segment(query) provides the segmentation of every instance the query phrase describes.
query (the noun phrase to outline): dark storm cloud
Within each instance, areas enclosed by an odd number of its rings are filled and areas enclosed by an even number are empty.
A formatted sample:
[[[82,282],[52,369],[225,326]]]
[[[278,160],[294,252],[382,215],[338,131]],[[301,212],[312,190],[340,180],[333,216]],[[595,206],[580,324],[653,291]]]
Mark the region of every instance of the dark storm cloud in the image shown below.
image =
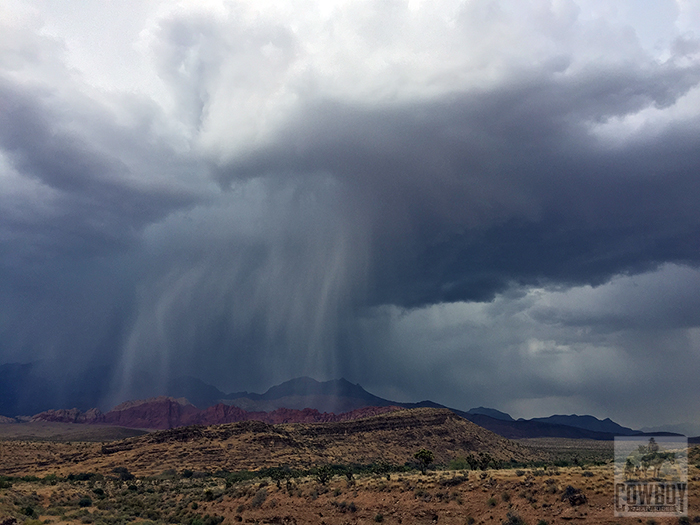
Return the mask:
[[[311,104],[269,147],[220,169],[223,182],[254,174],[331,173],[343,183],[358,213],[373,216],[373,302],[415,306],[446,301],[489,300],[512,285],[601,284],[617,273],[645,271],[667,261],[697,265],[700,253],[695,241],[700,233],[700,213],[696,205],[700,196],[700,142],[694,125],[670,126],[650,138],[632,138],[625,143],[612,146],[594,135],[594,126],[652,107],[664,108],[700,81],[700,69],[668,65],[634,64],[623,68],[589,68],[569,74],[561,67],[512,79],[512,86],[481,92],[454,93],[441,100],[390,108],[366,108],[335,103]]]
[[[159,383],[183,371],[215,378],[224,384],[243,385],[247,389],[295,374],[323,377],[337,369],[338,338],[353,325],[354,309],[362,298],[366,248],[360,232],[348,226],[335,182],[321,178],[274,183],[261,180],[250,182],[243,191],[220,194],[213,202],[173,216],[147,232],[150,268],[139,284],[139,303],[119,362],[119,391],[139,388],[134,377],[146,369],[154,372]],[[146,386],[155,386],[152,378]]]
[[[694,421],[699,405],[689,392],[700,369],[700,360],[696,351],[698,345],[696,292],[699,271],[670,265],[646,274],[618,278],[598,287],[583,286],[552,291],[537,290],[511,297],[499,296],[491,303],[459,303],[438,305],[409,311],[383,308],[366,323],[365,333],[374,334],[365,341],[363,359],[367,364],[364,379],[370,389],[411,399],[426,397],[453,406],[490,404],[517,416],[530,417],[556,413],[590,413],[641,426],[646,421]],[[386,385],[411,385],[410,390],[392,392]],[[697,427],[686,425],[687,431],[697,435]]]
[[[0,98],[3,110],[0,114],[0,146],[15,169],[25,177],[35,180],[46,195],[46,204],[23,210],[5,208],[3,224],[17,241],[10,251],[29,252],[30,257],[76,256],[81,257],[122,251],[135,242],[144,226],[165,216],[173,210],[195,202],[196,196],[175,187],[143,183],[138,180],[145,166],[138,166],[136,172],[119,157],[120,142],[128,142],[129,156],[138,156],[140,146],[113,123],[111,129],[107,112],[91,116],[100,128],[96,133],[107,134],[112,147],[109,152],[90,142],[90,138],[70,130],[71,121],[53,99],[56,94],[49,91],[21,88],[3,80],[0,84]],[[168,152],[160,150],[160,162],[168,163]]]
[[[643,38],[613,8],[597,2],[357,2],[314,5],[257,1],[214,4],[116,4],[107,11],[99,1],[80,15],[45,5],[27,19],[0,16],[10,28],[0,35],[0,362],[42,360],[46,371],[71,369],[71,378],[97,369],[103,402],[161,393],[170,378],[188,373],[231,390],[259,390],[294,376],[347,377],[389,397],[430,398],[462,408],[484,403],[532,416],[573,409],[645,419],[631,397],[654,404],[657,415],[679,390],[672,370],[685,358],[681,379],[690,381],[698,367],[693,351],[697,338],[700,177],[697,38],[678,29],[694,23],[691,4],[666,2],[657,33],[644,25]],[[653,377],[653,370],[664,371],[657,388],[643,390]]]

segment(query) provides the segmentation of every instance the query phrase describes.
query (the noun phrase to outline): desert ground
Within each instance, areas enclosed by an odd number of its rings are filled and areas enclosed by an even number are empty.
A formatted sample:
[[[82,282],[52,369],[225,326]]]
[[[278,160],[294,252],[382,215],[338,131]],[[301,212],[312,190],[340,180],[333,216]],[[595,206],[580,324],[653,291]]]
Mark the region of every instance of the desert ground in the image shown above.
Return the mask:
[[[384,523],[399,524],[561,524],[566,523],[643,524],[700,523],[698,449],[690,453],[689,517],[680,521],[676,518],[615,518],[613,511],[612,443],[561,439],[509,441],[439,411],[422,410],[403,415],[391,414],[352,423],[309,425],[269,425],[250,422],[210,427],[188,427],[123,438],[120,430],[61,427],[38,429],[15,427],[0,440],[0,525],[76,524],[119,525],[128,523],[157,524],[217,525],[221,523],[336,524]],[[422,474],[412,454],[422,445],[435,450],[435,462]],[[494,460],[469,470],[466,458],[490,458]]]
[[[517,469],[474,471],[439,471],[359,475],[350,480],[345,476],[335,476],[324,484],[312,475],[278,482],[268,477],[227,483],[225,478],[197,473],[165,471],[159,476],[122,480],[119,475],[104,476],[96,475],[84,480],[47,478],[11,481],[0,492],[0,515],[30,525],[42,523],[70,524],[179,523],[210,525],[220,523],[286,523],[333,524],[388,523],[408,524],[437,523],[451,524],[548,523],[678,523],[678,518],[659,518],[655,520],[614,517],[612,503],[612,469],[608,465],[587,468]],[[690,483],[690,522],[700,521],[692,511],[698,512],[700,501],[697,481]],[[573,487],[585,495],[586,502],[573,506],[565,496],[568,487]]]

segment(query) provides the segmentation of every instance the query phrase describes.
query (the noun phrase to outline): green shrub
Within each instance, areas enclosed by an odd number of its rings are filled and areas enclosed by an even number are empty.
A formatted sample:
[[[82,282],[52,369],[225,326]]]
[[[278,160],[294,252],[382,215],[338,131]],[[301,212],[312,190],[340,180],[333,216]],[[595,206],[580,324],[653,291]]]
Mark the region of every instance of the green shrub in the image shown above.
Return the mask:
[[[447,487],[459,485],[469,480],[467,473],[459,475],[453,477],[440,480],[440,485]]]
[[[344,501],[343,501],[339,503],[337,502],[333,502],[333,503],[341,513],[352,512],[354,513],[357,510],[355,505],[354,502],[348,503]]]
[[[256,493],[251,500],[251,506],[254,508],[258,508],[264,503],[267,498],[267,492],[266,488],[260,488]]]
[[[378,522],[383,522],[384,518],[383,514],[379,513],[375,515],[374,520],[375,522],[380,523]]]
[[[66,479],[69,481],[89,481],[95,478],[97,474],[91,473],[80,473],[76,474],[69,474]]]
[[[420,468],[422,473],[425,474],[427,468],[434,460],[434,455],[432,451],[426,449],[422,449],[414,454],[414,458],[419,461]]]
[[[46,476],[45,476],[43,480],[41,480],[44,484],[55,485],[57,484],[59,480],[57,475],[55,474],[50,474]],[[26,481],[39,481],[39,479],[33,476],[28,476],[30,477],[25,476],[23,479]],[[26,479],[28,478],[33,478],[31,479]]]
[[[134,475],[130,473],[126,467],[115,467],[112,472],[116,474],[118,474],[120,480],[123,481],[129,481],[134,479],[135,477]]]
[[[87,497],[82,497],[78,502],[78,506],[83,508],[92,506],[92,502],[91,498]]]
[[[429,492],[423,489],[417,488],[414,493],[414,497],[421,500],[425,502],[428,502],[432,500],[432,497]]]
[[[147,509],[142,513],[142,517],[152,521],[156,521],[160,519],[160,513],[158,510],[154,509]]]
[[[502,525],[526,525],[526,523],[518,514],[509,512],[507,515],[506,519],[502,521]]]
[[[449,462],[449,470],[465,470],[469,468],[469,465],[465,457],[457,457]]]
[[[329,482],[333,475],[333,470],[329,465],[324,465],[317,468],[315,474],[317,480],[320,484],[324,485]]]
[[[226,480],[226,486],[229,487],[235,484],[240,482],[254,479],[256,476],[256,472],[244,471],[241,471],[229,474],[225,478]]]

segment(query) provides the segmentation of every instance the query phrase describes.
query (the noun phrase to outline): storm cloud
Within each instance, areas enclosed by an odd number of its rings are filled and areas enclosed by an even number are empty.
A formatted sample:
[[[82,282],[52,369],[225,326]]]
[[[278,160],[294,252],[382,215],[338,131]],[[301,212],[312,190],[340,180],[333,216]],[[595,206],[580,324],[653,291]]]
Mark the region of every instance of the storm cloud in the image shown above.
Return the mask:
[[[264,390],[273,383],[306,374],[321,379],[344,376],[381,395],[408,402],[427,398],[462,409],[485,404],[525,417],[584,411],[637,426],[696,420],[700,295],[700,13],[693,2],[504,1],[441,1],[130,3],[106,6],[88,1],[80,12],[39,2],[11,2],[3,7],[0,46],[0,362],[35,362],[49,374],[60,369],[67,380],[105,369],[102,404],[159,392],[173,376],[194,375],[225,390]]]

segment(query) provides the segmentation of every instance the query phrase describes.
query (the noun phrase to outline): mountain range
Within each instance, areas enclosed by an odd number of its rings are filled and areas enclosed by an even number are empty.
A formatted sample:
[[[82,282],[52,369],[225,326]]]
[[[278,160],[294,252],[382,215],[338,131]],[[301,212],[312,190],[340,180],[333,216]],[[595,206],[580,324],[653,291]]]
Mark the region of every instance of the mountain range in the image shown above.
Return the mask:
[[[296,378],[272,387],[262,394],[243,392],[227,394],[195,378],[183,377],[175,380],[170,384],[169,395],[176,397],[185,397],[201,408],[220,403],[236,406],[248,411],[272,411],[280,408],[299,409],[310,408],[325,412],[347,412],[368,406],[383,407],[395,406],[405,408],[447,408],[456,414],[504,437],[514,439],[534,437],[554,437],[600,439],[608,440],[621,435],[630,436],[646,434],[641,431],[622,426],[607,418],[602,420],[589,415],[554,415],[548,417],[516,420],[506,413],[492,408],[478,407],[465,411],[445,406],[428,400],[411,403],[393,401],[379,397],[368,392],[358,384],[354,384],[344,379],[320,382],[308,377]],[[671,434],[667,432],[657,432],[655,434]]]
[[[542,437],[609,440],[617,436],[643,436],[644,432],[621,426],[608,418],[601,420],[589,415],[554,415],[548,417],[516,420],[506,413],[492,408],[478,407],[466,411],[444,406],[428,400],[415,403],[395,402],[372,394],[360,386],[343,379],[321,382],[308,377],[296,378],[272,387],[262,394],[243,391],[227,393],[194,377],[179,377],[170,381],[164,396],[151,399],[124,403],[105,413],[95,408],[85,409],[62,409],[55,406],[39,411],[31,418],[20,418],[25,420],[118,425],[133,428],[165,429],[194,424],[219,424],[250,420],[257,420],[272,424],[291,422],[312,423],[350,420],[404,408],[447,408],[455,414],[504,437],[511,439]],[[17,384],[19,379],[31,378],[31,369],[24,365],[0,366],[0,415],[6,415],[5,422],[15,420],[6,418],[18,415],[9,411],[7,399],[16,401],[17,397],[7,396],[2,390]],[[19,378],[11,376],[9,381],[2,381],[9,371],[19,372]],[[41,406],[36,399],[32,405]]]

